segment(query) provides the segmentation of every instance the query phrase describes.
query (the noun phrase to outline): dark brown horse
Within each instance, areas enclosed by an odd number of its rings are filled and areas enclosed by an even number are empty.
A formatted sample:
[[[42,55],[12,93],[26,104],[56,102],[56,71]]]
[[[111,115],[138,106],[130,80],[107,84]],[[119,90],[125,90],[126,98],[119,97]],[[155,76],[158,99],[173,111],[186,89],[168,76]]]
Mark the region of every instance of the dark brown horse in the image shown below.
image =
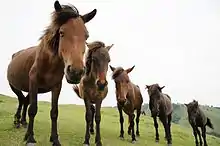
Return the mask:
[[[95,140],[96,146],[100,146],[102,145],[100,133],[100,128],[101,114],[100,112],[101,108],[101,104],[108,92],[108,87],[107,85],[108,83],[106,79],[106,75],[108,70],[108,65],[110,61],[110,58],[109,51],[113,45],[109,46],[105,46],[104,42],[96,41],[95,42],[89,43],[87,45],[89,49],[86,56],[86,71],[80,82],[79,87],[76,85],[72,86],[75,92],[80,98],[84,100],[85,105],[86,109],[85,117],[86,121],[86,131],[84,144],[89,146],[90,136],[90,132],[92,133],[94,132],[93,128],[93,124],[94,116],[95,114],[96,130],[96,135]],[[92,104],[95,104],[95,109],[94,107]]]
[[[140,91],[139,87],[131,82],[128,75],[134,68],[134,66],[131,68],[126,69],[126,70],[121,67],[117,67],[117,68],[110,66],[110,67],[113,72],[113,73],[112,77],[115,83],[116,91],[116,95],[117,105],[120,117],[120,128],[121,126],[120,134],[120,138],[124,138],[124,130],[123,126],[124,120],[122,111],[123,111],[128,115],[129,119],[129,121],[128,134],[131,135],[132,139],[132,143],[134,143],[136,141],[134,129],[134,120],[135,116],[134,111],[136,110],[137,113],[136,118],[136,127],[137,127],[136,131],[136,135],[139,136],[140,136],[139,131],[139,120],[141,112],[141,109],[143,101],[142,95]]]
[[[207,117],[206,117],[204,113],[199,107],[198,101],[194,100],[193,101],[184,105],[187,107],[188,117],[189,122],[193,130],[193,133],[195,138],[195,142],[196,146],[199,146],[198,137],[197,139],[197,134],[198,134],[200,142],[200,146],[202,146],[204,141],[204,146],[208,146],[206,139],[206,126],[210,127],[210,128],[214,129],[210,119]],[[203,142],[202,141],[200,130],[197,128],[200,127],[202,132]]]
[[[154,85],[146,85],[146,87],[148,90],[148,94],[150,98],[149,103],[149,107],[154,121],[154,125],[156,133],[156,139],[155,137],[156,142],[159,142],[159,137],[158,128],[157,117],[159,117],[159,118],[162,123],[164,127],[165,133],[165,137],[167,140],[167,142],[168,146],[171,146],[172,144],[171,125],[172,116],[173,108],[171,101],[171,99],[169,95],[162,93],[162,89],[166,86],[161,87],[157,84],[152,84]]]
[[[52,108],[50,113],[51,117],[51,133],[50,140],[54,146],[59,146],[60,144],[58,137],[57,129],[58,107],[58,100],[60,92],[62,85],[62,80],[64,75],[65,75],[67,82],[72,84],[79,83],[84,71],[83,58],[85,50],[85,43],[88,36],[88,32],[85,26],[85,23],[91,20],[96,14],[96,9],[89,13],[83,16],[79,15],[78,10],[74,6],[66,5],[60,5],[58,1],[55,1],[54,6],[55,10],[52,15],[52,21],[41,38],[39,45],[20,51],[14,54],[10,63],[8,67],[7,77],[10,85],[12,89],[18,97],[20,104],[25,99],[21,91],[29,92],[30,104],[28,111],[29,118],[29,122],[26,134],[24,139],[26,140],[27,144],[32,144],[36,143],[33,130],[34,126],[34,120],[37,113],[38,108],[37,103],[37,94],[40,93],[52,92],[52,102],[51,104]],[[20,119],[19,110],[17,116],[17,122]]]

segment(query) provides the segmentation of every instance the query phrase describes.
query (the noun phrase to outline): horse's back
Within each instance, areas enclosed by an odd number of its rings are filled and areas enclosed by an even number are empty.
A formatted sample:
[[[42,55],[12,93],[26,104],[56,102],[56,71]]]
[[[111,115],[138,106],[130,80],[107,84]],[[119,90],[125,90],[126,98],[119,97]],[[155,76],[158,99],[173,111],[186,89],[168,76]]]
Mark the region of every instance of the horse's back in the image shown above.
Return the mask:
[[[36,47],[29,47],[31,48],[24,49],[17,52],[12,55],[12,59],[9,64],[8,66],[7,73],[7,78],[10,84],[16,88],[20,90],[28,92],[29,84],[29,73],[30,69],[32,66],[34,62],[36,54]]]

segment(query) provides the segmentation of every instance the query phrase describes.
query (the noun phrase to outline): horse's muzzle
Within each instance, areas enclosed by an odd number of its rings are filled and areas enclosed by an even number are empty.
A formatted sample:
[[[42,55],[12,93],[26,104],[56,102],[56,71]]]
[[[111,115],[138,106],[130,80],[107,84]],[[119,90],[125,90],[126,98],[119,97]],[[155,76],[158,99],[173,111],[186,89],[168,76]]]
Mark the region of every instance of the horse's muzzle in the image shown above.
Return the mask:
[[[98,90],[104,90],[108,83],[106,80],[98,80],[96,83],[96,84],[98,88]]]
[[[79,70],[75,69],[71,69],[70,65],[69,67],[68,65],[67,70],[66,79],[68,83],[73,84],[78,84],[80,81],[84,73],[84,69],[77,69]]]

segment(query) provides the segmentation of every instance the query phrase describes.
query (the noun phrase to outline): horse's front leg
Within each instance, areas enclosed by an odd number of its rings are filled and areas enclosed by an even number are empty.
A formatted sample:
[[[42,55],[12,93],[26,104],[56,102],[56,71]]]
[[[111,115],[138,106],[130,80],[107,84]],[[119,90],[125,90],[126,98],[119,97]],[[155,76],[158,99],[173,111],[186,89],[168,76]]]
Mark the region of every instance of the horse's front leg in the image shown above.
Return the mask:
[[[96,146],[102,146],[101,138],[100,129],[101,115],[101,106],[102,100],[100,99],[101,100],[97,100],[96,103],[96,109],[95,113],[96,111],[95,115],[96,129],[96,137],[95,138]]]
[[[135,143],[136,139],[135,137],[134,124],[134,120],[135,116],[134,113],[130,114],[129,117],[130,125],[132,133],[131,135],[132,139],[132,143]]]
[[[29,122],[27,130],[25,136],[24,140],[26,141],[27,145],[34,145],[35,142],[36,144],[36,140],[34,138],[34,130],[33,132],[34,124],[34,119],[37,113],[38,108],[37,101],[38,86],[37,85],[37,73],[35,72],[30,72],[29,79],[29,93],[30,101],[30,105],[28,109]]]
[[[86,130],[84,144],[85,146],[89,146],[90,135],[90,131],[89,130],[92,119],[92,118],[91,103],[89,99],[85,98],[84,97],[84,101],[86,110],[85,116],[86,122]]]
[[[50,142],[54,143],[53,144],[53,146],[61,146],[61,145],[58,138],[57,126],[58,110],[58,101],[62,85],[62,81],[61,83],[57,85],[57,86],[52,89],[52,94],[51,109],[50,113],[51,121],[51,131]]]
[[[120,128],[121,126],[120,132],[120,136],[119,137],[123,139],[124,139],[124,130],[123,126],[124,120],[122,111],[122,107],[118,104],[117,105],[120,118]]]
[[[159,142],[159,137],[158,126],[157,117],[155,116],[153,117],[155,130],[156,132],[155,137],[155,141],[158,142]]]
[[[94,118],[95,112],[95,108],[91,103],[91,108],[92,116],[92,120],[90,124],[90,133],[93,134],[94,134]]]

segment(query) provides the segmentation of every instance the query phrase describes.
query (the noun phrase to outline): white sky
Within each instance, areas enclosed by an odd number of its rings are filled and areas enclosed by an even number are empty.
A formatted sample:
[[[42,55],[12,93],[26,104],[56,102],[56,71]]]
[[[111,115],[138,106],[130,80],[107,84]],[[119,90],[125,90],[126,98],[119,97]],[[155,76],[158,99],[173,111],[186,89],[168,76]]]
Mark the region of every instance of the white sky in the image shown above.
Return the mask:
[[[188,102],[194,99],[198,100],[200,104],[208,104],[220,106],[220,44],[220,0],[186,0],[182,1],[178,0],[116,0],[60,0],[61,5],[69,3],[76,5],[81,15],[89,12],[95,8],[98,10],[96,15],[93,20],[86,24],[90,34],[89,41],[99,40],[104,42],[108,45],[115,43],[114,47],[110,51],[112,66],[120,66],[127,68],[136,65],[134,69],[130,74],[130,79],[141,87],[144,99],[144,103],[148,102],[148,95],[146,90],[144,90],[145,84],[149,84],[158,83],[167,86],[162,90],[172,97],[173,102]],[[50,14],[53,10],[54,0],[21,0],[19,1],[7,1],[1,2],[1,6],[0,13],[1,21],[0,25],[2,34],[0,36],[2,53],[0,64],[1,69],[0,76],[0,93],[15,96],[9,87],[6,76],[7,66],[13,53],[21,49],[29,47],[38,43],[38,39],[50,21]],[[82,100],[78,98],[72,90],[72,86],[67,83],[64,78],[59,102],[63,104],[68,103],[83,104]],[[108,78],[109,84],[109,92],[106,98],[103,102],[103,106],[116,105],[114,81],[110,78],[111,72],[109,68]],[[50,93],[38,96],[40,100],[50,101]]]

